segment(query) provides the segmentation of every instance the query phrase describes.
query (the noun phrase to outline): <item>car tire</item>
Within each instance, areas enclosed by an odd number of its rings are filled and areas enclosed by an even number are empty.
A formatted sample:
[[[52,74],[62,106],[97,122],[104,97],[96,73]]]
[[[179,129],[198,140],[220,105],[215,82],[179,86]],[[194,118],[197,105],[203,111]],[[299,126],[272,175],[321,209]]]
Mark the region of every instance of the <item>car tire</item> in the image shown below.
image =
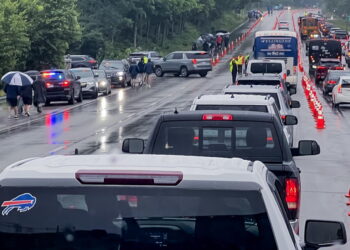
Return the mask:
[[[75,95],[73,90],[70,97],[69,101],[68,99],[68,104],[70,105],[74,105],[75,103]]]
[[[81,89],[78,97],[77,100],[78,103],[81,103],[83,100],[83,96],[82,91]]]
[[[157,77],[163,77],[164,73],[161,67],[159,66],[158,65],[155,69],[155,73]]]
[[[95,93],[93,95],[93,99],[97,99],[98,97],[98,90],[96,89]]]
[[[180,76],[183,77],[188,77],[189,74],[188,71],[187,67],[183,66],[180,68]]]
[[[201,72],[203,73],[199,73],[200,77],[206,77],[208,73],[209,72]]]

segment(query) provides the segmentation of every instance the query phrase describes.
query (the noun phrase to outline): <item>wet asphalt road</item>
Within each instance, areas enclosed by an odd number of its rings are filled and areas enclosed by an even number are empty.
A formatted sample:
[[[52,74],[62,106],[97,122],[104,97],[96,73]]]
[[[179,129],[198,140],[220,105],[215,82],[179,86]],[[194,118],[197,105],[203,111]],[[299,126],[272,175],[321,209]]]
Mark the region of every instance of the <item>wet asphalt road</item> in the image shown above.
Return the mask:
[[[31,122],[24,118],[17,121],[7,120],[5,113],[5,107],[0,105],[0,169],[16,161],[30,157],[46,156],[52,154],[73,154],[75,147],[82,154],[120,153],[121,143],[124,138],[131,137],[147,138],[157,116],[164,112],[172,112],[176,108],[180,111],[189,109],[193,99],[200,94],[220,93],[225,86],[232,81],[228,69],[228,56],[204,79],[196,75],[186,78],[178,78],[171,76],[153,79],[152,88],[130,89],[116,89],[111,96],[86,101],[80,106],[74,108],[64,105],[54,105],[45,109],[44,115],[31,117]],[[344,221],[348,230],[348,237],[350,232],[348,213],[350,209],[346,205],[347,200],[344,196],[349,189],[350,171],[349,149],[350,145],[350,106],[333,109],[329,98],[322,97],[322,93],[318,90],[318,95],[323,103],[326,122],[326,129],[322,130],[315,129],[315,123],[307,105],[305,97],[299,83],[297,95],[292,98],[301,102],[301,109],[294,111],[299,120],[299,124],[294,130],[295,142],[302,139],[316,139],[322,148],[319,156],[297,158],[296,161],[302,172],[301,229],[302,234],[305,219],[327,219]],[[251,35],[242,46],[236,49],[234,53],[245,54],[251,52],[253,40]],[[263,30],[272,29],[277,13],[272,17],[266,17],[256,29]],[[292,22],[291,13],[287,12],[281,17]],[[348,249],[350,245],[340,248],[332,249]],[[13,130],[9,128],[22,124]],[[307,65],[305,60],[305,69]]]

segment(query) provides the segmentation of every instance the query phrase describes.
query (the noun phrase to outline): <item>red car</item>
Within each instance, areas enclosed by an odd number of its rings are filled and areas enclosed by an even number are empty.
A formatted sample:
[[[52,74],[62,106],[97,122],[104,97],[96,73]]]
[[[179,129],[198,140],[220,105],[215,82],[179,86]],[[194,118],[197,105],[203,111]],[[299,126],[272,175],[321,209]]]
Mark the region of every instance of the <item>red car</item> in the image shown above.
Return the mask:
[[[341,59],[331,58],[322,58],[319,62],[319,64],[314,66],[315,67],[315,71],[314,75],[315,79],[315,83],[318,84],[325,79],[328,73],[328,70],[344,70],[345,68],[342,64],[340,60]]]

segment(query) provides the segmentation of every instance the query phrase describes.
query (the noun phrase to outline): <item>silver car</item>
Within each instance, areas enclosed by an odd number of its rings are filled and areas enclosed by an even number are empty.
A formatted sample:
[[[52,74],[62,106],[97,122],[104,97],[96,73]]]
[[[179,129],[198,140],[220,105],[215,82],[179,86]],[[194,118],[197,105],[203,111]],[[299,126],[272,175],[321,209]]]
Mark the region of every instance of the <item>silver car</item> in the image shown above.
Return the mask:
[[[162,77],[166,73],[172,73],[176,76],[188,77],[191,74],[198,74],[202,77],[206,77],[207,73],[212,70],[211,60],[210,56],[207,52],[203,51],[177,51],[171,53],[165,57],[161,62],[155,64],[155,73],[158,77]]]
[[[73,74],[76,77],[80,77],[79,81],[81,82],[82,90],[84,96],[89,96],[95,99],[98,97],[98,85],[97,81],[94,76],[94,74],[91,68],[75,68],[70,70]]]
[[[106,72],[103,70],[93,70],[94,76],[96,80],[98,83],[98,89],[99,93],[103,93],[103,95],[109,95],[111,92],[111,84],[106,75]]]

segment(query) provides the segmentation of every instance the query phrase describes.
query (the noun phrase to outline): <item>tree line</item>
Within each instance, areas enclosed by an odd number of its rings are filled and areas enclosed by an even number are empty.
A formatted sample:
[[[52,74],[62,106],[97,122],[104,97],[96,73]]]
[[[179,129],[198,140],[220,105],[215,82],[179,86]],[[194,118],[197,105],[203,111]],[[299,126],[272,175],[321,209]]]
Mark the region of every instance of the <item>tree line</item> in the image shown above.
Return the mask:
[[[0,74],[13,70],[24,70],[62,67],[64,54],[87,54],[99,59],[106,57],[117,58],[136,48],[151,48],[163,45],[186,30],[187,25],[191,25],[203,30],[212,31],[211,23],[229,11],[238,11],[257,0],[109,0],[0,0]]]

